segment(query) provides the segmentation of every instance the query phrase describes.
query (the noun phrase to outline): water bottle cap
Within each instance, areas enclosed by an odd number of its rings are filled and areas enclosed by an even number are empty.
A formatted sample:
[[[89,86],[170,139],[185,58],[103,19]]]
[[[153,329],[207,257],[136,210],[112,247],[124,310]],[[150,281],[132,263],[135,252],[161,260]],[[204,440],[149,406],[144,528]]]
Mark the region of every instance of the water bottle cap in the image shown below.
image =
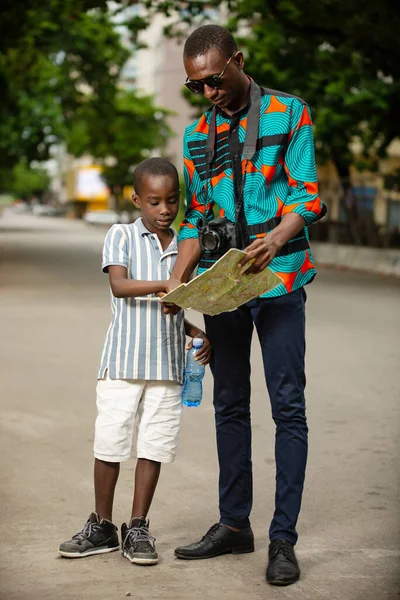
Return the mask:
[[[204,342],[203,339],[199,338],[194,338],[193,341],[193,347],[198,349],[201,348]]]

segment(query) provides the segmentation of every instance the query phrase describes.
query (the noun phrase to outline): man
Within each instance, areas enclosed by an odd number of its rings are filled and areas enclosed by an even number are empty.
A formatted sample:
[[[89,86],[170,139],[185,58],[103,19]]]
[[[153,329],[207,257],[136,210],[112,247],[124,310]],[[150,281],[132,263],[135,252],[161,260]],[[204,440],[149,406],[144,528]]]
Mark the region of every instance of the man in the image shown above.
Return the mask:
[[[294,550],[297,539],[296,525],[301,503],[307,455],[307,429],[304,392],[305,318],[305,285],[313,280],[316,272],[309,247],[307,226],[327,212],[318,195],[312,126],[309,108],[303,100],[285,93],[259,88],[243,71],[244,61],[231,34],[221,26],[207,25],[195,30],[187,40],[184,49],[184,63],[187,75],[186,86],[195,93],[202,93],[213,105],[196,121],[187,128],[184,137],[184,154],[187,191],[187,211],[181,227],[179,250],[172,277],[185,283],[197,264],[201,273],[223,254],[223,233],[214,249],[204,235],[205,225],[214,219],[213,206],[218,203],[220,216],[235,224],[235,246],[245,248],[249,272],[257,272],[268,266],[282,278],[282,283],[271,292],[240,307],[233,312],[205,318],[206,330],[214,349],[211,366],[214,378],[214,400],[220,476],[219,481],[220,519],[199,542],[176,549],[175,555],[183,560],[209,558],[225,553],[241,553],[254,551],[254,541],[249,519],[252,503],[251,427],[250,416],[250,345],[255,324],[263,355],[265,375],[276,428],[276,506],[270,529],[269,562],[266,575],[269,584],[286,585],[296,581],[300,573]]]

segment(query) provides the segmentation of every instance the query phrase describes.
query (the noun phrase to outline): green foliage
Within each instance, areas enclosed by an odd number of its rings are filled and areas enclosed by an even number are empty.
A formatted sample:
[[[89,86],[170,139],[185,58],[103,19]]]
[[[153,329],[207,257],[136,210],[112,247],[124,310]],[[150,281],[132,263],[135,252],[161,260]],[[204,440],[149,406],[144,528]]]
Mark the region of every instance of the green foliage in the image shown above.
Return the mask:
[[[26,160],[22,160],[11,169],[0,169],[0,188],[6,191],[14,197],[23,200],[27,199],[33,195],[39,195],[49,187],[50,179],[46,171],[42,168],[29,166]]]
[[[127,56],[127,52],[122,47],[106,10],[106,3],[89,0],[45,0],[29,0],[23,3],[10,2],[2,13],[0,29],[0,81],[2,92],[0,103],[0,143],[1,161],[4,166],[11,166],[24,157],[29,161],[48,159],[50,146],[62,139],[71,117],[88,90],[106,100],[112,95],[119,71]]]
[[[112,187],[132,184],[132,168],[139,162],[150,155],[153,149],[163,147],[171,132],[165,121],[166,111],[154,106],[150,97],[137,95],[132,92],[119,91],[115,96],[112,101],[104,105],[94,97],[88,97],[76,111],[66,138],[67,147],[70,152],[76,156],[89,153],[104,165],[104,176],[107,182]]]
[[[113,187],[131,183],[131,167],[150,154],[155,147],[163,147],[170,132],[165,123],[165,112],[153,105],[151,98],[138,96],[118,89],[118,82],[121,70],[131,53],[122,45],[117,25],[129,30],[133,47],[138,46],[137,34],[148,25],[149,20],[128,6],[137,3],[133,1],[110,3],[103,0],[28,0],[22,4],[10,1],[2,14],[0,29],[0,83],[3,91],[0,101],[0,166],[11,169],[23,159],[29,163],[34,160],[41,161],[49,159],[51,146],[62,141],[66,143],[68,151],[77,156],[90,153],[95,160],[105,165],[104,174],[108,184]]]
[[[400,48],[397,35],[400,30],[400,11],[397,5],[389,0],[365,0],[362,5],[356,0],[231,0],[225,3],[218,0],[208,4],[216,8],[222,5],[229,8],[229,21],[227,25],[234,33],[246,57],[246,70],[259,84],[301,96],[311,105],[316,129],[317,150],[320,160],[333,159],[342,177],[347,177],[353,157],[349,147],[356,138],[362,146],[364,167],[374,168],[390,142],[400,135]],[[161,9],[172,14],[172,10],[177,10],[179,17],[175,29],[169,28],[171,34],[182,31],[182,19],[200,25],[199,13],[201,2],[168,1],[162,2],[148,0],[147,5],[155,11]]]

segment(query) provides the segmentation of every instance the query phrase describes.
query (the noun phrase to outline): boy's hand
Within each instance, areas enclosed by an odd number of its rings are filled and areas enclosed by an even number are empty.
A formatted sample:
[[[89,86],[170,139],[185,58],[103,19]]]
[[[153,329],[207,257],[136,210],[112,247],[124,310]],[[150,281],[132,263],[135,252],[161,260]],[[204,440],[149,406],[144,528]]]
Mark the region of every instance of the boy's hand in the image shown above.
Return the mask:
[[[202,364],[206,365],[210,362],[212,346],[209,340],[204,332],[200,331],[194,336],[197,338],[201,338],[203,341],[203,345],[200,349],[196,351],[195,360],[199,361]],[[187,351],[193,347],[193,340],[190,340],[186,348]]]
[[[172,278],[166,281],[166,293],[170,293],[171,292],[182,284],[182,282],[176,279],[172,279]]]
[[[161,298],[181,285],[181,281],[173,279],[169,279],[166,283],[166,292],[160,292],[156,295]],[[172,303],[165,302],[163,305],[163,310],[165,314],[171,314],[176,315],[182,308]]]

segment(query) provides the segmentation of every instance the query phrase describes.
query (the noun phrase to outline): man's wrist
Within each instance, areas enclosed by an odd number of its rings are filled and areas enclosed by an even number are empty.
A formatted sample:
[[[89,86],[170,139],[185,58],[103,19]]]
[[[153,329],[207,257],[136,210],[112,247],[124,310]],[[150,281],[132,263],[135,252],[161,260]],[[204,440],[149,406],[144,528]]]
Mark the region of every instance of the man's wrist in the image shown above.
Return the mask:
[[[268,235],[267,240],[269,245],[273,247],[276,253],[277,252],[281,249],[288,240],[285,240],[284,232],[280,231],[276,228]]]
[[[193,326],[190,332],[190,337],[194,338],[198,336],[198,335],[203,333],[202,330],[195,326]]]
[[[290,213],[283,217],[280,224],[268,234],[268,241],[273,245],[275,250],[278,251],[302,230],[305,225],[305,221],[301,215]]]

